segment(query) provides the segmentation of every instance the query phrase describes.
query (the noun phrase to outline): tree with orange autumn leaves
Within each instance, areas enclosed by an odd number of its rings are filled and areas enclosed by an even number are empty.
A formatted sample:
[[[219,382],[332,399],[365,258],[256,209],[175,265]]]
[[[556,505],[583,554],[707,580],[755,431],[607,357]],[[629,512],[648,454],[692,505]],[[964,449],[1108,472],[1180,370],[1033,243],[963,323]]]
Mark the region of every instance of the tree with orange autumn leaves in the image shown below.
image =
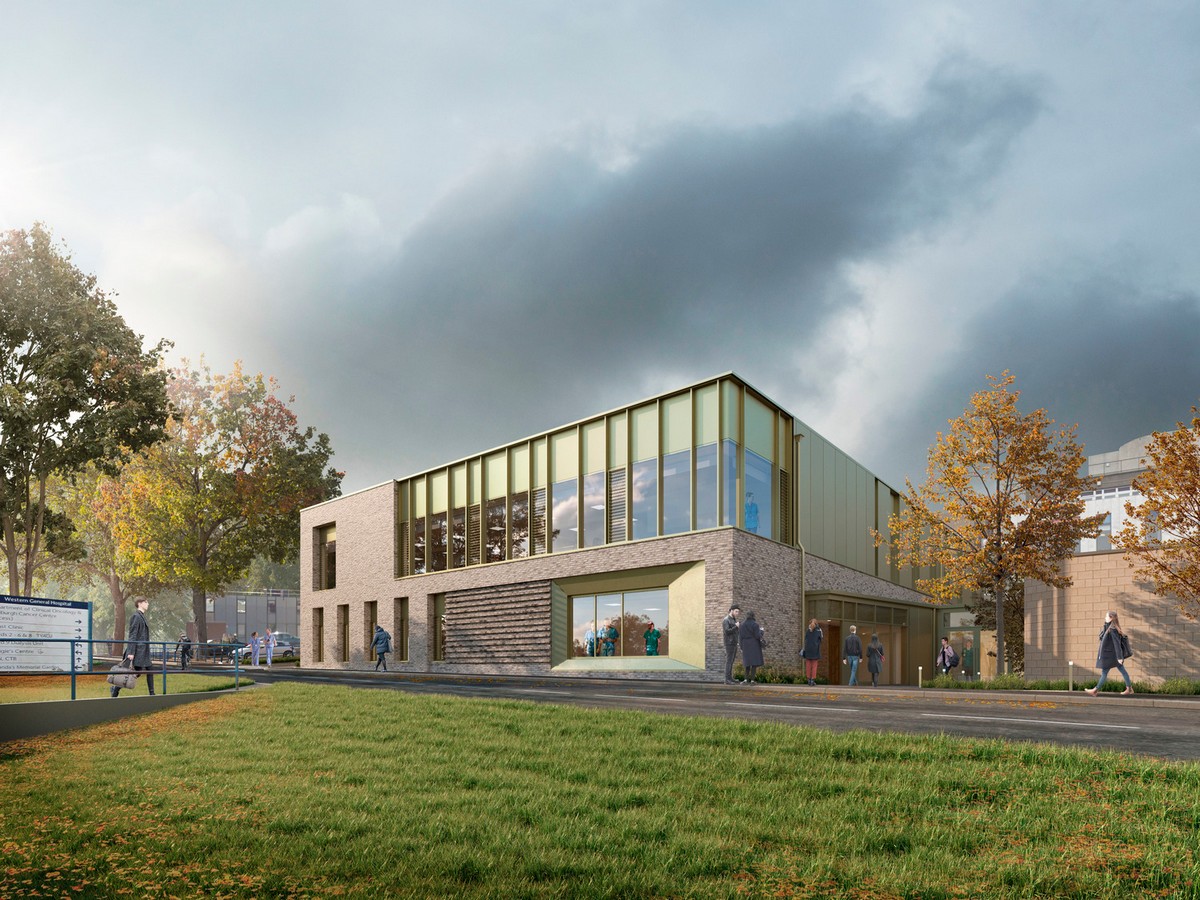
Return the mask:
[[[1029,577],[1060,588],[1071,583],[1059,566],[1083,537],[1096,536],[1104,515],[1085,517],[1082,494],[1094,481],[1079,474],[1085,459],[1082,447],[1074,441],[1074,427],[1050,431],[1054,423],[1042,408],[1025,415],[1016,409],[1020,392],[1011,389],[1015,379],[1007,370],[999,378],[988,376],[991,387],[975,393],[963,415],[951,421],[948,433],[939,432],[929,452],[926,483],[917,489],[908,480],[903,511],[889,517],[887,536],[873,530],[876,546],[889,542],[889,559],[903,566],[939,568],[940,574],[917,581],[917,586],[941,602],[957,601],[964,592],[979,592],[994,601],[996,611],[997,665],[1002,673],[1005,667],[1004,611],[1007,596]]]
[[[1125,551],[1126,557],[1138,576],[1152,582],[1156,595],[1173,597],[1184,616],[1194,619],[1200,610],[1200,408],[1193,407],[1190,427],[1179,421],[1174,432],[1154,432],[1146,448],[1150,467],[1134,479],[1133,486],[1144,498],[1140,503],[1127,502],[1124,507],[1128,518],[1123,528],[1114,537],[1114,544]]]
[[[300,426],[290,404],[276,396],[276,381],[244,372],[239,362],[228,375],[215,375],[205,366],[191,371],[186,367],[175,370],[167,388],[173,408],[166,427],[168,439],[142,452],[126,468],[122,512],[113,529],[130,574],[191,590],[193,611],[199,643],[208,640],[205,611],[208,594],[222,591],[245,574],[256,555],[281,563],[295,559],[299,550],[299,513],[302,508],[339,495],[342,473],[327,465],[333,453],[328,436]]]

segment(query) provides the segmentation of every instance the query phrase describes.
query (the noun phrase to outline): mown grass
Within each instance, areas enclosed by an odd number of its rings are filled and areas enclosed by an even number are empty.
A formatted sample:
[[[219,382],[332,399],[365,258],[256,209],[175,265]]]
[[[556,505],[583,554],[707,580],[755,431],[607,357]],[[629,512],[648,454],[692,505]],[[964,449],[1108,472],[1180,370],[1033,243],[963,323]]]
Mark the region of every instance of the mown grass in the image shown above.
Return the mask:
[[[1019,690],[1080,691],[1097,686],[1098,678],[1093,677],[1076,680],[1072,684],[1067,678],[1051,680],[1047,679],[1028,681],[1021,675],[1007,674],[976,681],[964,681],[953,675],[940,675],[921,681],[924,688],[964,690],[997,690],[1014,691]],[[1154,685],[1140,681],[1132,683],[1136,693],[1172,696],[1187,696],[1200,694],[1200,682],[1175,677]],[[1105,692],[1120,693],[1126,688],[1124,682],[1116,672],[1117,677],[1109,679],[1101,690]]]
[[[0,676],[0,704],[65,700],[71,700],[70,677],[61,675],[47,676],[22,675],[18,676]],[[167,678],[168,693],[186,693],[222,690],[235,687],[233,674],[198,675],[169,672]],[[76,699],[109,697],[110,685],[106,682],[107,675],[76,675]],[[122,689],[118,699],[147,693],[143,675],[134,689]],[[162,692],[162,673],[155,673],[155,690]],[[242,675],[238,680],[241,686],[252,684],[252,680]]]
[[[771,724],[281,683],[62,736],[0,745],[0,896],[591,898],[595,897],[1104,898],[1200,896],[1200,766],[1004,742],[817,731]]]

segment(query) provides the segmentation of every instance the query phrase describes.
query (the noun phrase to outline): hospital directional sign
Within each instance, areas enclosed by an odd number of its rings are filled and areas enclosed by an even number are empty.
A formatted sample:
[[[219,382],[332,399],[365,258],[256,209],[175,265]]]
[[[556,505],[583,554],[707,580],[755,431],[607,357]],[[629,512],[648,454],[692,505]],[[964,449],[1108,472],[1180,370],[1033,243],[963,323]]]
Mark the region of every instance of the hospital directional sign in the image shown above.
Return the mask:
[[[75,646],[74,671],[90,670],[92,622],[91,603],[84,602],[0,595],[0,646],[0,671],[71,672],[71,644],[65,639],[80,639]]]

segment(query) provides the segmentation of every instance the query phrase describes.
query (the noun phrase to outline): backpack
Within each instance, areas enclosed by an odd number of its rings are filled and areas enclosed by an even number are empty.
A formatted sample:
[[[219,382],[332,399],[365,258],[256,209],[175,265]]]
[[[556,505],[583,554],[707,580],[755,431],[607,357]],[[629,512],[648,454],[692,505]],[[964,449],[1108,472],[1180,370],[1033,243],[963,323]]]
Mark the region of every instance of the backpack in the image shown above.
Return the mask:
[[[958,667],[960,662],[958,654],[954,651],[952,647],[948,647],[948,651],[946,662],[949,668],[954,668]]]
[[[1121,650],[1122,659],[1127,659],[1133,657],[1133,652],[1127,635],[1122,633],[1118,633]]]

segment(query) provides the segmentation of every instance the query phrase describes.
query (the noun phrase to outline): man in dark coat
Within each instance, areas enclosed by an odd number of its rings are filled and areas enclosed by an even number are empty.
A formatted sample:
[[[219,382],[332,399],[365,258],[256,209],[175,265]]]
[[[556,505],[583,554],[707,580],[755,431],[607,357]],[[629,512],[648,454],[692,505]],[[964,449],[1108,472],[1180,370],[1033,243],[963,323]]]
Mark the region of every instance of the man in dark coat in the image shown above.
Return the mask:
[[[856,626],[851,625],[849,634],[844,642],[844,658],[843,662],[849,664],[850,672],[848,686],[857,686],[857,671],[863,655],[863,646],[860,638],[857,634]]]
[[[732,671],[739,644],[739,628],[738,617],[741,608],[735,604],[730,607],[728,614],[723,620],[722,625],[724,645],[726,657],[725,672],[725,684],[735,684]]]
[[[384,672],[387,672],[386,655],[392,651],[392,643],[390,634],[385,630],[380,625],[376,624],[372,643],[372,647],[377,656],[376,671],[379,671],[381,665]]]
[[[136,609],[130,618],[127,631],[127,640],[123,661],[125,665],[139,671],[152,672],[153,666],[149,642],[150,634],[146,614],[149,602],[145,597],[136,600]],[[153,674],[146,674],[149,695],[155,695]],[[114,685],[110,692],[112,697],[118,697],[120,688]]]

